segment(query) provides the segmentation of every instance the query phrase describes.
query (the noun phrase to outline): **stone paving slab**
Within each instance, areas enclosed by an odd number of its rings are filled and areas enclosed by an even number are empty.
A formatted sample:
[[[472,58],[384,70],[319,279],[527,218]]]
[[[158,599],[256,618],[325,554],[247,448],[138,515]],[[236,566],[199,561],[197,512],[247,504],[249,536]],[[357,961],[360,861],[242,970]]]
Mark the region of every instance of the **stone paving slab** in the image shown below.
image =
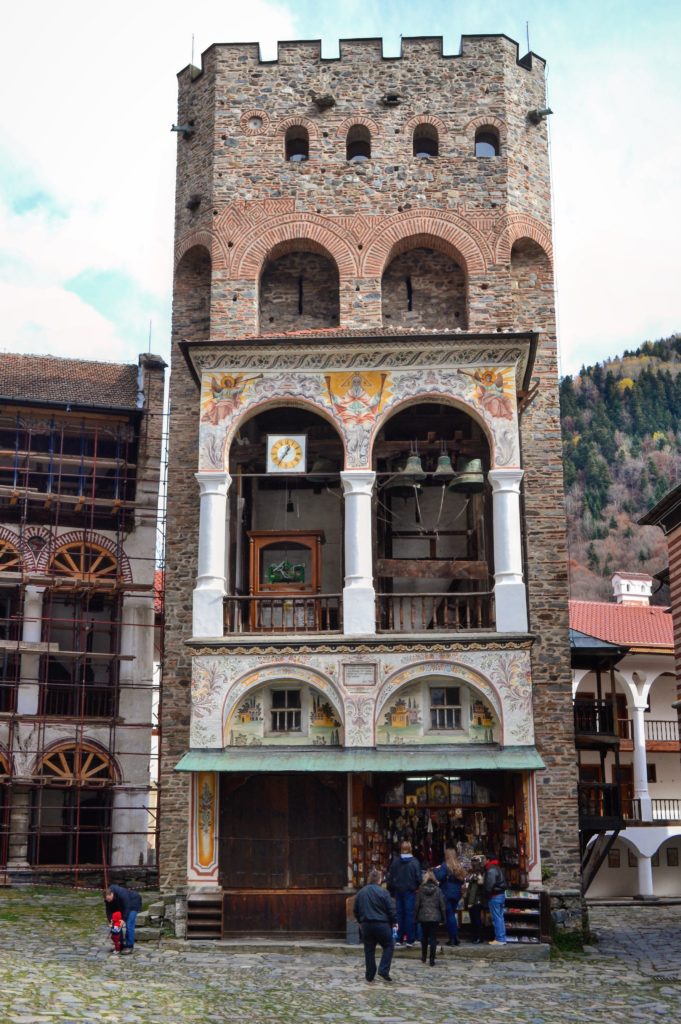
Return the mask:
[[[479,961],[442,956],[433,969],[410,956],[395,958],[392,985],[364,983],[360,956],[332,956],[315,947],[301,951],[216,951],[205,946],[153,944],[138,947],[131,957],[110,956],[101,896],[91,893],[44,889],[0,892],[0,1024],[306,1024],[313,1021],[322,1024],[531,1024],[626,1024],[681,1020],[681,907],[594,908],[591,922],[600,939],[588,952],[540,962],[503,961],[492,954]]]

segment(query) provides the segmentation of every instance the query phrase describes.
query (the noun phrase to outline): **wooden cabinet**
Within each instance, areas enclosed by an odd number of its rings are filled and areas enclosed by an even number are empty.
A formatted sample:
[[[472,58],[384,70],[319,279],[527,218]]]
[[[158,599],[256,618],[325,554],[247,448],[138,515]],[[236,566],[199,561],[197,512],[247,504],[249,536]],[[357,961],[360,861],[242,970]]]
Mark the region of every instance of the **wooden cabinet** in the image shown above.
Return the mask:
[[[321,592],[321,546],[325,540],[323,530],[309,531],[249,531],[250,553],[250,594],[252,598],[250,616],[251,628],[255,630],[290,632],[320,629],[320,604],[316,596]]]

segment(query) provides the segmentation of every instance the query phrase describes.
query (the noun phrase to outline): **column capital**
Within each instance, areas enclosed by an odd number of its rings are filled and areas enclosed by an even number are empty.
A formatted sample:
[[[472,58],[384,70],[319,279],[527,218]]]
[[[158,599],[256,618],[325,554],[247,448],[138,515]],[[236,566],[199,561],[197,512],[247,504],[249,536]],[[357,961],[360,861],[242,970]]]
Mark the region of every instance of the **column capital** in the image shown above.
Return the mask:
[[[520,485],[524,474],[524,470],[517,468],[497,468],[489,470],[487,475],[493,492],[504,492],[519,493]]]
[[[201,494],[226,494],[231,484],[232,479],[229,473],[222,471],[217,471],[213,472],[196,472],[194,475],[199,485]]]
[[[347,470],[340,473],[341,480],[345,495],[356,494],[363,494],[371,496],[376,477],[376,472],[367,470]]]

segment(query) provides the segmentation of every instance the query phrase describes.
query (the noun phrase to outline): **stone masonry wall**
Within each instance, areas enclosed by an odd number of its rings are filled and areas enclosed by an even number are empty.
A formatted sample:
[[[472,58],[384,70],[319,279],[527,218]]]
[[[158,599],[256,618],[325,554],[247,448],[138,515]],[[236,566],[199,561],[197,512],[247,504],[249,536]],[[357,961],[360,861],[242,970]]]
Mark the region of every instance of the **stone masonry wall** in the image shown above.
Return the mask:
[[[286,332],[310,328],[325,328],[339,325],[338,274],[334,263],[323,256],[308,252],[294,252],[268,262],[263,272],[260,284],[260,306],[259,319],[261,332]]]
[[[456,327],[466,329],[466,301],[465,278],[460,268],[444,254],[416,247],[397,257],[390,263],[383,276],[381,285],[383,324],[388,327],[423,327],[434,329],[445,327],[450,330]]]
[[[338,268],[340,328],[383,329],[381,282],[387,267],[409,249],[432,249],[441,270],[445,259],[457,264],[466,289],[456,288],[459,321],[467,310],[469,331],[529,329],[541,332],[534,375],[539,391],[521,416],[530,629],[539,636],[533,654],[537,742],[548,769],[538,776],[541,846],[559,887],[573,888],[578,874],[576,784],[567,635],[567,583],[551,258],[550,188],[546,124],[532,125],[526,113],[545,104],[543,60],[532,56],[519,61],[516,43],[505,37],[468,36],[457,57],[442,57],[439,39],[404,39],[401,58],[383,60],[379,40],[342,41],[340,61],[321,60],[318,43],[281,43],[277,61],[263,64],[254,45],[215,45],[203,55],[202,70],[188,68],[180,74],[178,123],[194,122],[194,134],[178,140],[176,227],[177,289],[174,297],[168,530],[167,631],[163,705],[161,882],[165,887],[185,883],[189,780],[172,769],[188,746],[190,664],[183,643],[191,634],[191,599],[196,570],[198,489],[194,481],[198,428],[198,393],[176,345],[180,339],[209,337],[185,263],[193,249],[210,258],[210,338],[226,342],[258,331],[259,278],[268,258],[293,246],[332,258]],[[359,122],[371,132],[371,160],[355,164],[345,161],[346,132]],[[284,137],[293,124],[307,128],[311,158],[298,164],[284,159]],[[426,159],[413,157],[413,132],[420,123],[429,123],[438,132],[439,156]],[[489,124],[499,132],[501,155],[485,159],[474,157],[475,130]],[[440,313],[431,326],[451,329],[454,325],[446,303]],[[391,267],[383,282],[389,307],[392,272],[398,303],[400,283]],[[333,106],[314,103],[321,96],[333,96]],[[395,106],[385,102],[387,94],[399,97]]]

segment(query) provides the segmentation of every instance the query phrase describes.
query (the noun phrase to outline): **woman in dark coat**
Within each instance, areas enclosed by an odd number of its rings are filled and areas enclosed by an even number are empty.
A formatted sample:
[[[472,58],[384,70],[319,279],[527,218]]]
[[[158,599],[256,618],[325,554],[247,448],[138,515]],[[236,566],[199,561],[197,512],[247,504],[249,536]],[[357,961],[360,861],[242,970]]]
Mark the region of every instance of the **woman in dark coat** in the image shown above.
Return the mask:
[[[425,872],[423,881],[416,894],[415,909],[416,919],[421,927],[421,933],[422,963],[426,963],[428,951],[430,966],[435,966],[435,959],[437,944],[437,932],[438,924],[446,922],[446,903],[441,890],[431,869]]]
[[[447,922],[448,938],[447,945],[459,945],[457,908],[462,894],[462,886],[466,876],[465,870],[460,862],[454,849],[448,847],[445,851],[445,859],[441,865],[434,870],[435,877],[440,884],[446,902],[447,912],[446,918]]]

